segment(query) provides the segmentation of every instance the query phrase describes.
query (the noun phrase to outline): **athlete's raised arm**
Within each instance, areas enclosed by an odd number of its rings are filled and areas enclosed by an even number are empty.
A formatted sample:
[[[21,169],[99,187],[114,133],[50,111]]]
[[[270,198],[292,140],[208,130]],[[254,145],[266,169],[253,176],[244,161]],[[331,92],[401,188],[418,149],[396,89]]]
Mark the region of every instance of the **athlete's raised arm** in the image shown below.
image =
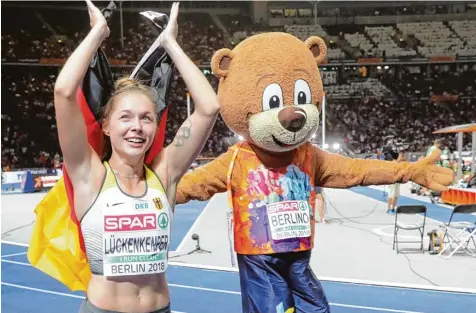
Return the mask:
[[[176,40],[177,32],[177,27],[178,3],[174,3],[171,11],[169,23],[159,38],[165,50],[169,54],[181,75],[192,97],[194,104],[194,113],[182,124],[173,141],[163,152],[158,158],[166,158],[168,178],[167,176],[167,186],[175,186],[201,151],[209,136],[214,124],[219,111],[219,105],[217,95],[208,81],[202,72],[184,52]]]
[[[79,86],[96,51],[105,38],[109,37],[109,30],[105,18],[98,8],[93,5],[90,0],[86,0],[90,18],[91,29],[89,33],[68,59],[60,73],[55,84],[54,93],[54,101],[59,141],[64,161],[74,186],[79,181],[87,180],[91,169],[91,159],[94,157],[100,160],[88,143],[85,122],[81,111],[76,101],[76,94]]]

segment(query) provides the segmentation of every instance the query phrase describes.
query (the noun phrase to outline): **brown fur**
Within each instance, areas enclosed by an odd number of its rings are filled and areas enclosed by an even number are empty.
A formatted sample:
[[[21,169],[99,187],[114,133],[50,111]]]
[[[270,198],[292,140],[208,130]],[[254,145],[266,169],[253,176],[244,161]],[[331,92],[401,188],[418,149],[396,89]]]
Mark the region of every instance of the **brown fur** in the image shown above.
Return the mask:
[[[317,130],[320,106],[323,98],[323,86],[317,65],[326,58],[326,45],[320,37],[311,37],[304,42],[286,33],[268,33],[253,36],[240,43],[234,50],[222,49],[216,52],[211,61],[212,71],[220,77],[218,95],[221,106],[221,116],[229,128],[245,138],[244,148],[254,150],[265,166],[272,167],[280,167],[288,165],[302,145],[310,145],[309,140]],[[360,185],[374,185],[413,181],[423,186],[436,190],[444,190],[453,180],[453,174],[451,170],[438,167],[433,163],[439,157],[440,151],[415,163],[402,162],[398,163],[376,160],[352,159],[313,147],[313,169],[316,183],[321,187],[344,188]],[[207,200],[216,193],[226,191],[226,177],[235,146],[211,162],[185,175],[178,186],[177,197],[178,204],[187,202],[192,199]],[[281,113],[283,107],[298,108],[305,112],[306,116],[304,127],[296,132],[288,130],[290,125],[296,125],[296,112]],[[279,108],[265,108],[263,104],[269,103],[266,88],[274,92],[282,90],[282,102]],[[304,104],[298,104],[295,95],[295,86],[309,85],[310,97]],[[240,184],[246,179],[247,173],[241,173],[238,159],[233,169],[232,186]],[[273,137],[281,143],[277,145]]]

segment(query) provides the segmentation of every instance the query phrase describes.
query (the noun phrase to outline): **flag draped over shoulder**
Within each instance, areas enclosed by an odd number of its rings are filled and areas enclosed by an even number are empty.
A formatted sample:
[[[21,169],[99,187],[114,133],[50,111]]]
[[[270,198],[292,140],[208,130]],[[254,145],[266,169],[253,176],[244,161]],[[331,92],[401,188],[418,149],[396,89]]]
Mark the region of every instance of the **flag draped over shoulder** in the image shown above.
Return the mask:
[[[63,167],[63,176],[41,201],[35,209],[36,218],[27,255],[29,262],[36,268],[52,277],[67,286],[70,290],[75,291],[79,290],[86,291],[91,277],[91,273],[87,258],[83,239],[79,222],[74,212],[74,190],[68,175],[67,166]],[[103,135],[100,124],[102,109],[113,92],[113,78],[106,55],[102,50],[98,49],[77,92],[76,100],[81,109],[87,128],[87,134],[89,143],[98,155],[102,154]],[[160,46],[154,44],[144,56],[132,74],[130,78],[141,80],[154,88],[159,106],[158,119],[159,125],[155,139],[144,160],[148,165],[161,150],[164,143],[168,108],[167,104],[170,84],[174,65],[171,59]],[[166,23],[168,19],[163,19],[162,23]]]

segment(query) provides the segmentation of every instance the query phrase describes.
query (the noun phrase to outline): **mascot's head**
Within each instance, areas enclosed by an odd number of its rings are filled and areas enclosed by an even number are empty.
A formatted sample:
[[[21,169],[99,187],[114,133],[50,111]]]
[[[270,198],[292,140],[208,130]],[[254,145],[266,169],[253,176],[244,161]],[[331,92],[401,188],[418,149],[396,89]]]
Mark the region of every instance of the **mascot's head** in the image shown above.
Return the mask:
[[[283,152],[292,150],[309,140],[318,129],[319,121],[319,111],[323,96],[323,88],[318,66],[326,57],[327,48],[323,40],[318,37],[310,37],[304,42],[291,35],[284,33],[275,32],[256,35],[248,38],[236,46],[233,50],[223,49],[216,52],[212,59],[212,71],[220,77],[218,95],[221,106],[221,115],[228,127],[251,143],[265,150],[276,152]]]

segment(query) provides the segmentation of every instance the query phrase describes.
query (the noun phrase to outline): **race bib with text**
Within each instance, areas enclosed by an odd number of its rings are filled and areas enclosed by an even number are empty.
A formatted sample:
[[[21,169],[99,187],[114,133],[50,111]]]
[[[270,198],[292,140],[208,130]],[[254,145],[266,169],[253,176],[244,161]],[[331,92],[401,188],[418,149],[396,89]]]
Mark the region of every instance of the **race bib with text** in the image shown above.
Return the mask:
[[[161,273],[165,272],[167,268],[167,254],[169,243],[169,216],[166,212],[158,214],[153,213],[120,215],[108,214],[104,216],[103,249],[103,258],[104,276],[110,276],[140,275]]]
[[[285,201],[276,203],[268,204],[267,208],[269,224],[273,241],[274,240],[278,240],[307,237],[311,236],[311,219],[310,215],[311,211],[307,201],[295,200],[291,201]]]

